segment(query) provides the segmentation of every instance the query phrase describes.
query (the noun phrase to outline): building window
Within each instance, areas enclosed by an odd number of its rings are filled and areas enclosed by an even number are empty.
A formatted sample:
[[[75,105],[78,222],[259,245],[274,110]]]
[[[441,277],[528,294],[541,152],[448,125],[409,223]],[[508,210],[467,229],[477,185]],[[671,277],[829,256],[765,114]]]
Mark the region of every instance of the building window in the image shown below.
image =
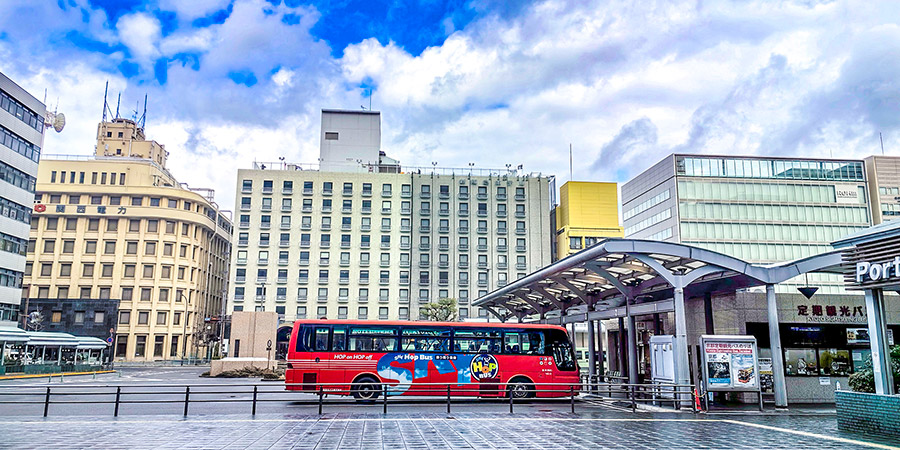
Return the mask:
[[[147,336],[136,336],[136,340],[134,356],[137,357],[141,357],[145,356],[146,344]]]

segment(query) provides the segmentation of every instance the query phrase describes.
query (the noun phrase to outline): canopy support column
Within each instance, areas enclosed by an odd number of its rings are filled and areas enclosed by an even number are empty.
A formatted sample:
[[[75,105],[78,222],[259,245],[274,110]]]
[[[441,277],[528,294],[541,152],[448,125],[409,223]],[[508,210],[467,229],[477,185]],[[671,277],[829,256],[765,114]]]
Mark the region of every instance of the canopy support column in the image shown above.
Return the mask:
[[[770,342],[775,398],[776,407],[785,408],[788,406],[786,390],[784,363],[780,334],[777,301],[773,284],[767,284],[766,289],[768,320],[768,324]]]
[[[589,372],[588,373],[591,378],[597,375],[596,368],[596,349],[595,342],[594,321],[589,319],[586,321],[587,327],[588,353]]]
[[[893,395],[894,388],[890,360],[890,350],[887,344],[887,336],[885,324],[885,315],[883,289],[878,288],[865,290],[865,296],[871,352],[876,394]]]
[[[684,288],[677,284],[674,289],[675,336],[675,356],[676,380],[678,384],[685,385],[691,384],[689,376],[689,365],[685,310],[684,293]]]
[[[628,384],[638,384],[638,368],[636,338],[637,340],[636,325],[636,320],[633,314],[632,315],[630,304],[631,300],[627,296],[625,306],[626,306],[627,340],[627,354],[628,376]]]

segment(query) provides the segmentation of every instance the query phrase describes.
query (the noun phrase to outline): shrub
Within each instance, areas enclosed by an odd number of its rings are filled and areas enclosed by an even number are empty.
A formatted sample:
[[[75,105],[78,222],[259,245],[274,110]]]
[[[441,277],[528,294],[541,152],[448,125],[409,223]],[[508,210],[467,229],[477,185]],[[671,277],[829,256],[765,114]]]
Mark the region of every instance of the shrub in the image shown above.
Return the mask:
[[[863,369],[856,372],[849,377],[849,384],[851,389],[856,392],[875,393],[874,373],[872,367],[871,355],[869,356]],[[892,374],[895,387],[900,385],[900,345],[892,346],[890,354]]]

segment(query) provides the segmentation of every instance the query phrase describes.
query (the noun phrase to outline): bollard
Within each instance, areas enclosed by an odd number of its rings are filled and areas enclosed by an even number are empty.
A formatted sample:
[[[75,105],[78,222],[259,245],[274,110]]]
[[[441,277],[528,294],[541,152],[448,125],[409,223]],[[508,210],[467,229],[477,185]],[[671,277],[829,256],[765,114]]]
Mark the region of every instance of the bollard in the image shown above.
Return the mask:
[[[447,413],[450,414],[451,410],[451,388],[449,384],[448,383],[447,390]]]
[[[571,413],[575,415],[575,399],[574,386],[570,386],[570,390],[571,408]]]
[[[254,385],[253,389],[252,402],[252,415],[256,415],[257,402],[258,386]]]
[[[114,417],[117,417],[119,412],[120,401],[121,391],[121,387],[117,387],[116,391],[115,404],[114,413]]]
[[[64,374],[62,373],[60,373],[60,381],[61,383],[64,382]]]
[[[512,414],[514,410],[514,406],[513,389],[508,389],[509,402],[510,414]]]
[[[183,414],[184,417],[187,417],[188,415],[189,397],[190,395],[190,387],[186,386],[184,403]]]
[[[635,387],[636,386],[632,385],[630,386],[632,405],[632,412],[636,412],[636,406]]]
[[[46,417],[48,416],[49,404],[50,402],[51,388],[48,386],[46,391],[44,407],[43,416]]]
[[[319,398],[318,403],[318,414],[322,416],[323,406],[323,389],[321,385],[319,388],[318,394]]]
[[[388,390],[386,384],[384,384],[383,386],[382,384],[383,396],[383,414],[387,414],[387,399],[388,395],[387,394]]]

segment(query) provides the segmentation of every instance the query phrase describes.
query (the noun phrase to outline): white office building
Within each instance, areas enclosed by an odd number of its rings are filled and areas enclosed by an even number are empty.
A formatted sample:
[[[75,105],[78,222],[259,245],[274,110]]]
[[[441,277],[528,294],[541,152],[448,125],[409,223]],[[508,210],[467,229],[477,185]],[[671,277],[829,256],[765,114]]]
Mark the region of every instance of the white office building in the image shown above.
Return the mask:
[[[45,105],[0,72],[0,325],[16,325],[22,294],[22,285],[34,198],[37,171],[44,135]]]

